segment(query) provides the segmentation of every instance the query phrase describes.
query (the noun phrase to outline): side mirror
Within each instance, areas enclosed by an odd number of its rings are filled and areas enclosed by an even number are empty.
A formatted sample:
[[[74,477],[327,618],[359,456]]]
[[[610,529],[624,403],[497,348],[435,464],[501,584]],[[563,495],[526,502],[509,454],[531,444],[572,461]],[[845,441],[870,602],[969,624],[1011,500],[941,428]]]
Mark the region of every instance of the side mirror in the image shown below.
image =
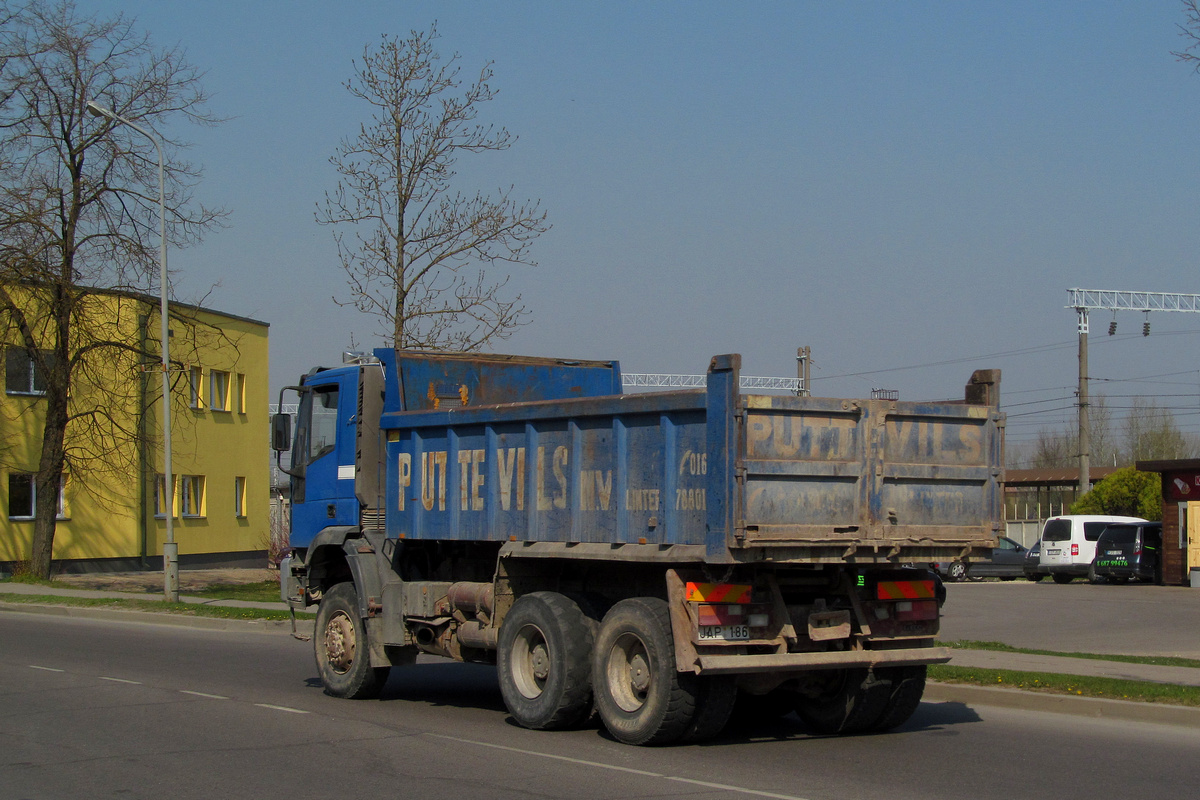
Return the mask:
[[[272,440],[271,438],[272,449],[280,453],[288,450],[291,446],[291,415],[284,413],[278,413],[272,416]]]

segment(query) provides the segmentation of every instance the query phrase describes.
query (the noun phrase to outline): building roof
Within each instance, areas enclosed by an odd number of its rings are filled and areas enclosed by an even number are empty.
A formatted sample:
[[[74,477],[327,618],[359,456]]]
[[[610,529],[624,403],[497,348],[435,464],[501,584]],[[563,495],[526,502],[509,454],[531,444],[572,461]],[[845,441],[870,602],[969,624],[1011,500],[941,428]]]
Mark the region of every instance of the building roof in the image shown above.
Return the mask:
[[[1078,484],[1079,478],[1079,468],[1049,468],[1047,469],[1009,469],[1005,471],[1005,486],[1064,485],[1068,486]],[[1093,483],[1110,475],[1119,468],[1113,467],[1091,467],[1089,471],[1089,478]]]

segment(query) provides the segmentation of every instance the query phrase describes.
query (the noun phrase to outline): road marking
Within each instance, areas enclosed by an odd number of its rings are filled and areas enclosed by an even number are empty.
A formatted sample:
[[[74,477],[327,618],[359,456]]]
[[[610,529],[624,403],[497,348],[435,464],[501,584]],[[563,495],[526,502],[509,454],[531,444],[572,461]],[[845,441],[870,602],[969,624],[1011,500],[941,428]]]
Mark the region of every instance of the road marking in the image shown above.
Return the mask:
[[[128,680],[114,677],[98,676],[100,680],[136,685],[141,685],[141,681]]]
[[[66,670],[36,665],[29,665],[29,668],[45,671],[53,672],[58,673],[62,673]]]
[[[185,690],[178,690],[182,693],[194,696],[217,700],[228,700],[228,697],[200,692]]]
[[[309,711],[302,710],[283,706],[268,704],[254,704],[255,706],[263,708],[281,711],[298,714],[309,714]]]
[[[776,800],[807,800],[802,797],[762,791],[739,786],[725,785],[630,768],[616,765],[512,747],[432,733],[425,733],[426,736],[524,755],[538,757],[602,769],[685,783],[711,789],[733,792]]]

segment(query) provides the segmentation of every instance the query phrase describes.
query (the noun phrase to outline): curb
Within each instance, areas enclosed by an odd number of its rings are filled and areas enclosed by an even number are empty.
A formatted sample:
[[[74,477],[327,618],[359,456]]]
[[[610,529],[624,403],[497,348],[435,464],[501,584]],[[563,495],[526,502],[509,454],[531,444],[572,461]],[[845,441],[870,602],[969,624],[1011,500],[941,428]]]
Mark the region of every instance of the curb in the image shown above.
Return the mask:
[[[1049,693],[935,682],[928,682],[921,702],[946,702],[997,707],[1023,711],[1033,711],[1063,714],[1099,719],[1174,725],[1200,728],[1200,709],[1182,706],[1101,698],[1081,697]]]

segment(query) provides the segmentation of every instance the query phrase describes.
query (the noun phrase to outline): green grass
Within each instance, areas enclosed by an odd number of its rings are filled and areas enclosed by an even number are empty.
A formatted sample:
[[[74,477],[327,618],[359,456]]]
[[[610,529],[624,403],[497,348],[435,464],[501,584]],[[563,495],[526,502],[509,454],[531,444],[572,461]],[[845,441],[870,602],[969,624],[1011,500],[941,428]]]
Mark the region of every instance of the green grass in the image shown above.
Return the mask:
[[[1116,655],[1055,651],[1015,647],[999,642],[962,640],[943,642],[942,644],[951,648],[1052,656],[1162,666],[1200,668],[1200,660],[1178,657],[1152,656]]]
[[[242,620],[289,621],[291,616],[287,611],[241,607],[207,605],[135,599],[123,599],[66,597],[51,595],[24,595],[4,593],[0,586],[0,600],[13,604],[51,605],[90,608],[100,608],[174,614],[187,616]],[[315,614],[297,613],[297,619],[314,619]]]
[[[928,669],[928,679],[945,683],[956,683],[1067,695],[1176,705],[1200,708],[1200,687],[1153,683],[1109,678],[951,666],[947,665],[931,665]]]

